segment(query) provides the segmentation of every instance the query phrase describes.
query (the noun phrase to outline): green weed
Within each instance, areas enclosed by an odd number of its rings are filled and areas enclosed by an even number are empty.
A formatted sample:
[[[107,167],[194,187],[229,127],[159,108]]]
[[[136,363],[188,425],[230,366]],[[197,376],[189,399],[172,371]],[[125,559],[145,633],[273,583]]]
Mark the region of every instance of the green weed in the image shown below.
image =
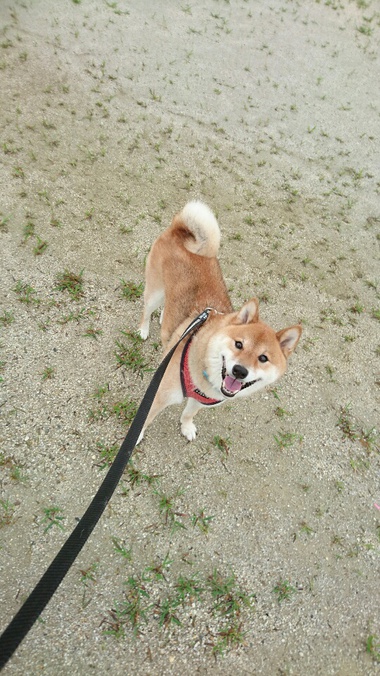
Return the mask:
[[[198,574],[194,574],[192,577],[187,577],[179,576],[175,586],[177,593],[178,598],[182,604],[187,600],[191,600],[195,598],[200,599],[201,595],[204,591],[205,587],[200,583]]]
[[[279,604],[285,600],[290,600],[293,595],[297,592],[296,588],[292,586],[288,580],[281,579],[273,589],[272,591],[276,596]]]
[[[118,637],[124,636],[125,632],[124,628],[126,624],[130,624],[136,637],[140,632],[140,628],[143,622],[148,623],[147,614],[152,605],[146,602],[150,595],[146,587],[138,577],[130,576],[125,584],[125,600],[119,604],[115,604],[115,608],[109,611],[110,619],[106,621],[110,628],[104,633]]]
[[[0,211],[0,232],[7,232],[8,230],[8,224],[10,220],[10,218],[11,217],[3,215]]]
[[[159,500],[159,505],[158,503],[160,514],[163,516],[165,525],[170,525],[172,533],[179,529],[185,529],[185,526],[182,522],[178,521],[177,517],[183,517],[186,515],[176,510],[174,504],[176,499],[183,494],[183,489],[177,489],[173,496],[167,496],[161,491],[155,489],[154,494],[158,496]]]
[[[222,452],[223,456],[227,457],[229,453],[230,449],[229,447],[230,439],[227,437],[226,439],[218,435],[213,437],[213,445],[217,448]]]
[[[50,379],[51,379],[54,377],[55,369],[52,367],[46,367],[43,371],[41,375],[42,375],[42,380],[44,381]]]
[[[177,616],[176,611],[180,603],[177,597],[171,597],[169,596],[160,603],[157,610],[159,626],[167,629],[170,625],[181,626],[181,623]]]
[[[44,509],[43,508],[44,516],[42,523],[48,523],[43,532],[46,533],[54,526],[56,526],[62,530],[64,529],[62,522],[65,518],[62,514],[62,509],[57,506],[52,506]]]
[[[127,549],[121,542],[121,540],[113,536],[112,541],[112,542],[114,546],[114,550],[126,560],[126,561],[131,562],[132,560],[132,548]]]
[[[148,475],[144,473],[138,469],[134,466],[131,460],[126,469],[127,474],[128,476],[128,480],[132,487],[138,486],[144,483],[150,486],[157,482],[160,475]]]
[[[29,238],[34,236],[35,234],[35,226],[33,222],[29,221],[24,225],[23,232],[23,243],[26,243]]]
[[[228,650],[239,647],[244,644],[246,633],[242,631],[242,623],[235,622],[226,626],[217,633],[218,638],[212,649],[214,656],[223,655]]]
[[[340,415],[337,424],[343,435],[343,437],[348,439],[353,442],[357,441],[364,447],[368,454],[378,450],[377,437],[377,433],[375,428],[373,428],[366,430],[356,423],[352,415],[350,405],[346,405],[341,408]]]
[[[378,636],[376,635],[371,634],[367,639],[366,644],[366,652],[371,655],[375,662],[380,662],[380,640]]]
[[[96,329],[93,327],[88,327],[84,333],[83,332],[83,336],[92,338],[96,340],[103,334],[103,331],[100,329]]]
[[[137,410],[137,404],[132,400],[125,400],[113,404],[111,411],[123,424],[127,425],[131,424],[136,414]]]
[[[19,280],[15,286],[14,290],[18,297],[18,299],[21,303],[25,303],[26,305],[37,304],[41,302],[35,297],[36,293],[35,289],[30,285]]]
[[[213,610],[218,612],[224,616],[240,616],[243,606],[250,607],[253,605],[254,594],[248,594],[237,586],[235,576],[232,574],[226,577],[222,576],[215,568],[213,572],[208,578],[208,586],[215,603]]]
[[[37,235],[36,236],[37,242],[34,247],[33,250],[34,255],[38,256],[45,252],[47,248],[48,244],[48,242],[47,241],[43,240]]]
[[[6,525],[10,525],[12,523],[15,509],[14,505],[8,500],[0,499],[0,529]]]
[[[5,326],[9,326],[14,321],[14,317],[13,313],[8,311],[4,311],[4,314],[0,316],[0,322],[5,328]]]
[[[194,528],[197,526],[203,533],[208,533],[211,521],[216,517],[214,516],[206,516],[203,510],[199,510],[198,514],[194,514],[191,518],[191,522]]]
[[[57,322],[61,324],[65,324],[71,321],[75,321],[79,323],[82,320],[94,315],[95,313],[94,311],[84,308],[82,308],[77,311],[70,311],[69,315],[65,315]]]
[[[141,297],[143,293],[143,282],[137,285],[131,281],[126,282],[125,280],[121,280],[121,292],[122,296],[128,300],[132,300],[133,301]]]
[[[57,285],[55,288],[63,292],[67,291],[73,300],[79,300],[80,297],[83,296],[83,270],[78,274],[65,270],[64,272],[57,275]]]
[[[140,335],[135,332],[121,331],[122,334],[127,338],[127,342],[125,341],[117,340],[116,343],[117,350],[115,351],[115,355],[118,368],[124,367],[137,373],[142,377],[144,373],[152,369],[149,369],[142,351],[143,340]]]
[[[112,464],[119,450],[119,446],[116,444],[109,446],[107,446],[100,442],[97,442],[97,449],[100,454],[101,461],[98,465],[100,469],[104,469]]]
[[[290,447],[294,445],[298,441],[302,443],[303,437],[295,433],[285,432],[279,432],[278,435],[273,435],[278,447],[282,450]]]

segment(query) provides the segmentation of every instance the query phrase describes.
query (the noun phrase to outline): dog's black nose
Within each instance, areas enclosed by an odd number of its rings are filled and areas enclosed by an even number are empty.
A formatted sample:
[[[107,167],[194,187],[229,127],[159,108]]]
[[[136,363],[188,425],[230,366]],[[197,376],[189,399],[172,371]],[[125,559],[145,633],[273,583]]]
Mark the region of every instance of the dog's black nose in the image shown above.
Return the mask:
[[[235,364],[232,369],[232,375],[237,379],[242,380],[248,375],[248,371],[245,367],[238,364]]]

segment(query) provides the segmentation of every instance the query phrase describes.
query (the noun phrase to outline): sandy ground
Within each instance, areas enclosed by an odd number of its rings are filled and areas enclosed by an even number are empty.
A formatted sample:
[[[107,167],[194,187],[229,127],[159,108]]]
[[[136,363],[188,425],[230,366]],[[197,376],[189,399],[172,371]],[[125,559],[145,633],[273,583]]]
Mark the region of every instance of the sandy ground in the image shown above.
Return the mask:
[[[8,675],[167,674],[228,674],[373,676],[380,668],[379,566],[380,510],[378,423],[380,158],[380,12],[377,0],[266,1],[242,0],[136,1],[2,0],[0,9],[1,157],[0,179],[1,303],[1,501],[0,505],[1,625],[6,626],[82,515],[106,472],[107,457],[126,435],[125,410],[141,399],[150,377],[118,364],[122,344],[133,348],[152,369],[160,363],[158,319],[154,320],[152,338],[142,347],[125,333],[138,327],[145,257],[154,238],[188,199],[201,198],[217,213],[222,231],[221,263],[235,307],[254,294],[260,298],[262,318],[278,329],[300,320],[305,332],[285,378],[273,389],[241,404],[199,414],[197,440],[190,444],[180,437],[177,408],[167,409],[148,432],[93,535],[45,611],[3,672]],[[63,272],[78,276],[77,294],[58,288]]]

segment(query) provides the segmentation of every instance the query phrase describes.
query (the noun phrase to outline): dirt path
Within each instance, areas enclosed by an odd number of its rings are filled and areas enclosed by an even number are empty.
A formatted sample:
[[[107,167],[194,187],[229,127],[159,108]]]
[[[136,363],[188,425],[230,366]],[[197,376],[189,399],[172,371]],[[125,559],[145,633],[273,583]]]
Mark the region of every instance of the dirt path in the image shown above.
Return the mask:
[[[264,320],[279,328],[301,320],[305,332],[287,373],[277,387],[243,404],[199,414],[197,441],[189,445],[179,434],[178,409],[167,410],[152,426],[96,530],[54,598],[4,671],[8,675],[224,674],[373,676],[380,664],[379,571],[380,519],[379,457],[379,324],[380,10],[376,0],[287,1],[213,0],[201,1],[3,0],[0,9],[0,130],[1,364],[0,501],[1,623],[5,628],[87,507],[149,381],[149,369],[160,363],[158,320],[149,343],[141,346],[132,334],[139,322],[145,257],[155,236],[189,199],[202,198],[217,214],[222,231],[221,263],[235,307],[256,293]]]

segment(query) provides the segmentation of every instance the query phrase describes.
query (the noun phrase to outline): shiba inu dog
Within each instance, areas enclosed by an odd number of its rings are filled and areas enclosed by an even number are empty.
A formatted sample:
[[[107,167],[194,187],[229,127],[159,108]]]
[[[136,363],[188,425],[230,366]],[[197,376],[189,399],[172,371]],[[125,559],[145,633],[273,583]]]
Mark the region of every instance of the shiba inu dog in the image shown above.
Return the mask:
[[[207,322],[188,339],[181,342],[173,356],[158,390],[139,441],[146,428],[160,411],[172,404],[179,404],[188,399],[180,420],[182,434],[190,441],[197,436],[193,418],[200,409],[210,406],[217,406],[249,396],[273,383],[285,372],[288,358],[298,343],[302,330],[299,324],[277,332],[259,319],[258,299],[252,298],[236,312],[232,307],[217,257],[220,241],[220,230],[215,216],[206,205],[198,201],[191,201],[174,218],[171,225],[155,241],[147,258],[144,297],[144,309],[139,331],[143,339],[148,338],[151,313],[163,305],[161,316],[161,339],[166,352],[176,343],[189,323],[205,308],[212,308]]]

